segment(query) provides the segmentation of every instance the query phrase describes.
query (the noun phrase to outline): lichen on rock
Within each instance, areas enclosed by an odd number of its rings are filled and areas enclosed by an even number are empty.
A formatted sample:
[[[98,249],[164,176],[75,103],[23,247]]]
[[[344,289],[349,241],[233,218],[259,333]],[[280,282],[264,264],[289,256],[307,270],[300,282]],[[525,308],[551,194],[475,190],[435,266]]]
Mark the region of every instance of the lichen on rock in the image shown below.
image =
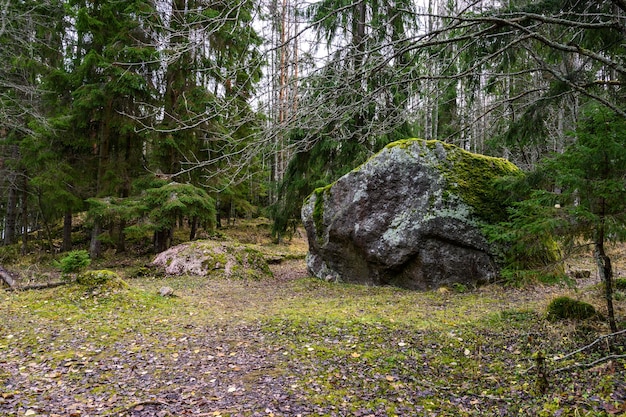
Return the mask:
[[[438,141],[407,139],[390,144],[369,160],[332,184],[314,191],[303,205],[302,216],[309,240],[308,266],[311,273],[319,278],[379,285],[391,284],[416,289],[426,289],[454,283],[474,283],[488,281],[497,275],[498,269],[489,243],[481,230],[483,224],[503,219],[505,208],[495,193],[492,184],[495,179],[507,175],[517,175],[522,172],[508,161],[467,152],[455,146]]]
[[[175,246],[157,255],[152,264],[164,268],[167,274],[175,275],[218,276],[228,278],[251,279],[256,280],[272,276],[271,271],[262,253],[252,247],[244,245],[206,240],[200,240]]]

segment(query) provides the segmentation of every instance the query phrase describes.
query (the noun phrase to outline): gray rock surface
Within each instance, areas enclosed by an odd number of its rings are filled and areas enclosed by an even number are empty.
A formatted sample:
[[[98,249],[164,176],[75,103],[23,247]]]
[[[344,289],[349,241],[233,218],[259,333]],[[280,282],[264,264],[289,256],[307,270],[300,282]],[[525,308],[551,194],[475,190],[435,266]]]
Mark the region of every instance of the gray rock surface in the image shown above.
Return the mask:
[[[454,146],[437,141],[410,139],[390,144],[367,162],[328,186],[315,190],[303,205],[302,218],[308,235],[309,247],[307,266],[312,274],[322,279],[376,285],[395,285],[412,289],[424,290],[454,283],[473,284],[489,281],[499,273],[490,246],[480,226],[501,216],[505,209],[495,197],[491,183],[496,177],[520,173],[514,165],[502,159],[473,154]]]
[[[220,276],[225,278],[260,279],[273,276],[263,255],[251,246],[207,240],[199,240],[178,245],[170,248],[156,256],[151,264],[163,267],[167,274],[174,275]]]

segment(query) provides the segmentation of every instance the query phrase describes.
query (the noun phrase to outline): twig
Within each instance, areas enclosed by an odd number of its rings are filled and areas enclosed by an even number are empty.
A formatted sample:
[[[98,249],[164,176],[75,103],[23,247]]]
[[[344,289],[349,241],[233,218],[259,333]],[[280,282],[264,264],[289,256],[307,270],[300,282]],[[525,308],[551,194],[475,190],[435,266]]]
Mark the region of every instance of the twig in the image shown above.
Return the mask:
[[[554,370],[553,373],[558,373],[578,368],[585,369],[590,368],[600,363],[614,359],[619,359],[626,358],[626,355],[609,355],[587,364],[576,364],[561,368]]]
[[[594,346],[600,342],[609,338],[617,336],[626,333],[626,329],[622,329],[624,330],[605,335],[599,337],[591,343],[571,352],[566,355],[561,357],[557,357],[552,359],[554,362],[566,359],[574,355],[582,352]],[[626,357],[626,355],[609,355],[587,364],[576,364],[561,368],[560,368],[552,372],[557,373],[567,370],[577,368],[589,368],[594,366],[607,360],[614,359],[620,359]],[[527,373],[536,368],[536,365],[533,365],[524,372]]]
[[[555,358],[554,361],[563,360],[568,358],[576,354],[588,349],[592,347],[598,343],[608,338],[620,335],[626,333],[626,329],[620,331],[605,335],[599,337],[591,343],[576,350],[562,357]]]

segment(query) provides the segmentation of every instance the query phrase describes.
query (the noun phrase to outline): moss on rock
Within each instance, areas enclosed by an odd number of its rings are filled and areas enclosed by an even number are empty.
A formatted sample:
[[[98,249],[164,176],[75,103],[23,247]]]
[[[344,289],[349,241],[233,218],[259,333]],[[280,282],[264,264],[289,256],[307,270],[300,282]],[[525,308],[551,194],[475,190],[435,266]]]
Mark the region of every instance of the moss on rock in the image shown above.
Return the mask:
[[[387,150],[397,147],[409,151],[409,147],[416,146],[422,148],[421,157],[428,158],[428,153],[435,152],[439,158],[435,166],[442,174],[446,181],[446,188],[443,192],[445,198],[449,198],[453,195],[458,195],[466,204],[472,208],[474,214],[484,221],[491,222],[502,220],[505,213],[503,204],[494,187],[494,179],[509,176],[523,176],[522,170],[506,159],[487,156],[466,151],[454,145],[435,140],[406,139],[386,145]]]
[[[390,144],[367,161],[333,183],[315,190],[303,204],[302,217],[309,239],[309,252],[307,262],[310,272],[321,278],[387,285],[391,283],[412,288],[430,288],[445,283],[465,280],[475,282],[488,280],[497,274],[489,243],[481,227],[486,223],[502,219],[506,214],[505,201],[495,193],[494,181],[504,176],[521,175],[521,171],[513,164],[503,159],[473,154],[450,144],[418,139],[404,139]]]
[[[551,301],[547,308],[547,319],[551,321],[574,319],[572,320],[583,320],[596,317],[597,313],[594,307],[590,304],[582,301],[576,300],[566,296],[562,296],[556,298]]]
[[[178,245],[163,252],[156,257],[152,264],[165,268],[166,273],[173,275],[221,276],[226,278],[249,279],[257,280],[272,276],[271,271],[263,254],[255,248],[248,245],[204,240]]]
[[[76,281],[79,285],[91,288],[96,288],[105,287],[108,289],[116,289],[127,288],[128,284],[115,272],[108,270],[91,270],[80,274],[77,276]]]

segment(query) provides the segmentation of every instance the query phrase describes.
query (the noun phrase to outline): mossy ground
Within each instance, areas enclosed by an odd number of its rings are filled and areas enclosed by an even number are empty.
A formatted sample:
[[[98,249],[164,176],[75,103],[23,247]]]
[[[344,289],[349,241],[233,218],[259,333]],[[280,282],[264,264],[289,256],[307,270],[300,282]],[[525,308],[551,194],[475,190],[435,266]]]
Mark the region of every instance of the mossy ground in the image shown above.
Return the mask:
[[[24,292],[0,292],[0,416],[46,415],[159,416],[199,415],[214,416],[410,416],[476,416],[517,415],[540,416],[595,416],[626,415],[626,364],[623,358],[600,363],[590,369],[576,368],[556,374],[555,370],[579,363],[589,363],[609,354],[606,342],[560,361],[560,356],[586,345],[608,330],[601,321],[546,321],[545,308],[555,295],[571,295],[593,303],[601,312],[602,300],[592,281],[577,286],[539,286],[511,289],[494,285],[470,291],[445,290],[422,293],[394,288],[333,284],[305,276],[302,260],[290,260],[274,266],[297,271],[290,278],[255,281],[160,276],[153,271],[135,277],[136,266],[121,262],[117,271],[130,287],[99,292],[76,285]],[[546,354],[550,385],[546,393],[537,393],[533,354],[540,351]],[[617,313],[624,327],[626,300],[616,301]],[[159,287],[172,286],[176,297],[159,297]],[[613,354],[623,355],[624,338],[616,340]],[[112,259],[103,267],[114,270]]]

